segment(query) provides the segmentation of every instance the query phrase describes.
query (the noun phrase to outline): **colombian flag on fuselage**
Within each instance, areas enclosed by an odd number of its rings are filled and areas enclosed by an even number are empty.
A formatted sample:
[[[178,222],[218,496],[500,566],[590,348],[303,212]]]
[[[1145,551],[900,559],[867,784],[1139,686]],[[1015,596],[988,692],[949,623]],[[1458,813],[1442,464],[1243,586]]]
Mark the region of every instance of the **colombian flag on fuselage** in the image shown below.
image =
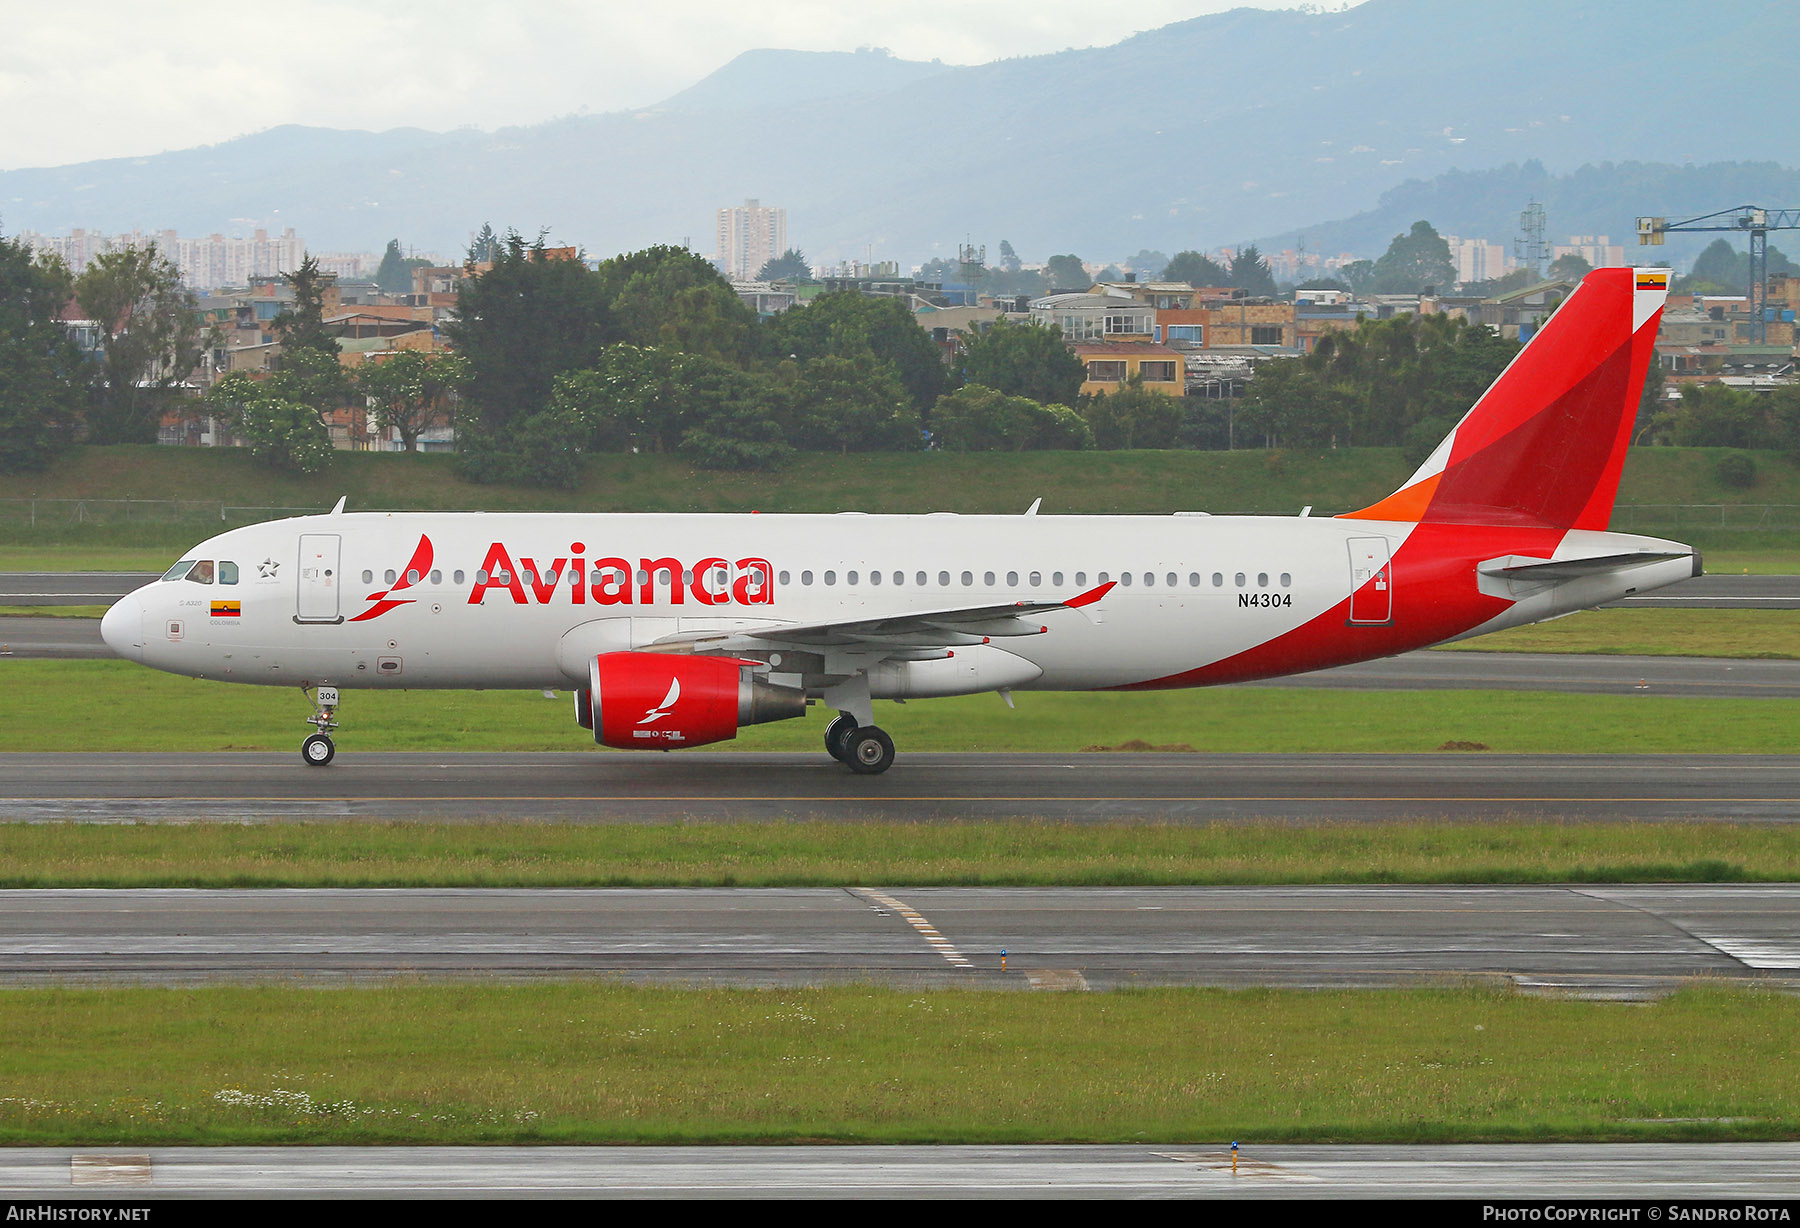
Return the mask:
[[[215,600],[210,603],[210,615],[215,618],[238,618],[241,613],[241,606],[239,601],[223,601]]]

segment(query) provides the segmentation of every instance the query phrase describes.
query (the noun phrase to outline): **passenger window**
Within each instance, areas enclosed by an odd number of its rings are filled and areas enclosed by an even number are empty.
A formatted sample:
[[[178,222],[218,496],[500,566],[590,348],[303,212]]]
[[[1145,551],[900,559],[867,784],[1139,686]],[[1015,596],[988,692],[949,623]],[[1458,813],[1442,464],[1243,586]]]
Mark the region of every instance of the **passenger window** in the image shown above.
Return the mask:
[[[1201,583],[1201,578],[1199,573],[1190,573],[1189,582],[1189,587],[1199,587]]]
[[[871,585],[879,586],[882,582],[882,574],[878,571],[872,571],[868,574]]]
[[[1121,573],[1120,580],[1120,585],[1128,587],[1132,585],[1132,576],[1130,572]],[[1104,582],[1105,578],[1105,574],[1103,572],[1100,579]]]
[[[1214,587],[1220,587],[1223,583],[1223,574],[1215,572],[1212,576],[1212,583]]]
[[[1098,584],[1105,584],[1108,582],[1109,576],[1105,571],[1098,573],[1096,579]]]
[[[778,576],[779,583],[785,586],[790,583],[790,573],[786,570],[782,570]]]
[[[892,575],[892,583],[897,586],[904,585],[904,573],[900,571],[895,571]]]
[[[1153,573],[1146,572],[1143,577],[1144,585],[1147,587],[1153,587],[1155,582]]]
[[[693,573],[691,569],[684,569],[682,573],[682,582],[684,586],[691,586],[693,582]]]
[[[1235,573],[1235,583],[1237,587],[1244,587],[1246,583],[1246,578],[1245,573]]]
[[[227,561],[219,561],[219,583],[227,585],[236,585],[239,581],[239,567],[235,562]]]
[[[1041,573],[1035,571],[1029,574],[1028,580],[1030,585],[1035,588],[1041,585]]]
[[[465,572],[459,569],[453,572],[453,581],[455,585],[460,586],[464,583],[465,577]],[[595,582],[598,582],[597,577]]]
[[[187,574],[186,579],[199,584],[210,585],[214,583],[214,563],[210,560],[201,560],[196,562]]]
[[[410,569],[406,572],[408,585],[416,585],[420,579],[420,573],[415,569]]]
[[[1018,583],[1018,574],[1015,572],[1007,572],[1007,585],[1010,587],[1016,587]]]
[[[484,569],[479,569],[475,572],[477,585],[487,585],[489,582],[489,573]]]
[[[990,571],[984,573],[984,577],[983,582],[985,586],[992,587],[995,583],[995,573]]]
[[[1059,571],[1052,573],[1051,581],[1053,586],[1060,587],[1064,584],[1064,577],[1062,572]]]
[[[391,586],[397,582],[397,574],[393,569],[389,569],[384,572],[384,583]]]
[[[373,581],[373,574],[371,570],[365,569],[362,574],[362,583],[370,585]]]
[[[846,576],[846,582],[848,586],[855,586],[858,582],[858,572],[854,571],[849,571]]]
[[[938,576],[938,582],[939,586],[946,587],[950,585],[950,573],[941,571]]]
[[[803,570],[801,574],[801,582],[803,586],[810,586],[813,582],[813,573],[809,570]]]
[[[1077,572],[1075,575],[1075,583],[1077,587],[1085,587],[1087,583],[1086,572]]]
[[[961,582],[964,587],[973,585],[973,576],[971,572],[965,571],[961,573]]]
[[[640,569],[635,573],[635,578],[637,585],[642,586],[649,582],[649,575],[646,570]]]
[[[1291,577],[1290,573],[1281,573],[1280,578],[1280,585],[1285,588],[1291,586]]]
[[[921,587],[925,587],[928,582],[928,578],[927,573],[921,571],[916,574],[915,578],[916,586]]]
[[[1176,573],[1169,573],[1167,577],[1167,583],[1168,587],[1173,588],[1178,587],[1178,577]]]
[[[1268,573],[1259,573],[1257,579],[1258,586],[1262,588],[1268,587]]]
[[[834,570],[828,570],[823,573],[823,583],[827,586],[834,586],[836,581],[836,574]]]
[[[170,581],[183,579],[194,566],[194,560],[181,560],[176,563],[163,575],[162,579]]]

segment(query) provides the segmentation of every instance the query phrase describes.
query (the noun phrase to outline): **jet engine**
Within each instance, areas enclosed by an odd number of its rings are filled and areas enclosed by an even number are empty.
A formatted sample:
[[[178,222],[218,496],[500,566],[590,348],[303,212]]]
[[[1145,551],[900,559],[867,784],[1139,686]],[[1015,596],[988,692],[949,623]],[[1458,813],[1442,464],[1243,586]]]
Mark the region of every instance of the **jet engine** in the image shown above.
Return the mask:
[[[731,739],[744,726],[803,716],[807,707],[804,691],[773,684],[755,675],[755,663],[735,658],[639,652],[600,653],[589,662],[590,686],[575,693],[576,717],[581,727],[593,730],[596,742],[619,749],[671,749]]]

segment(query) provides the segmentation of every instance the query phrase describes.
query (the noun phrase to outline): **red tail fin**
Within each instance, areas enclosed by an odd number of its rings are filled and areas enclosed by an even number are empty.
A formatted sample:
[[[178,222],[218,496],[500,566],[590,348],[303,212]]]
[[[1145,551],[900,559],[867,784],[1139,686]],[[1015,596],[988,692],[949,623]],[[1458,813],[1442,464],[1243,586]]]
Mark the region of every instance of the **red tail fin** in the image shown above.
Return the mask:
[[[1667,269],[1610,268],[1592,271],[1400,491],[1348,518],[1426,522],[1509,524],[1604,530],[1609,521],[1669,282]]]

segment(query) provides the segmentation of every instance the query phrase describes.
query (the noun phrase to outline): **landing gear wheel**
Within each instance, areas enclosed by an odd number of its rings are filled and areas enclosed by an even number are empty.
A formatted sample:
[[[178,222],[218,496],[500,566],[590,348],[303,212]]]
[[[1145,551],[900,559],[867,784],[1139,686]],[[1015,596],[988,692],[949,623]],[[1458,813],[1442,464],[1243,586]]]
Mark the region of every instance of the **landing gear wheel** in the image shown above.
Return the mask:
[[[844,762],[857,774],[873,775],[885,772],[894,761],[895,751],[891,738],[878,727],[868,726],[855,729],[847,741],[847,755]]]
[[[857,729],[857,723],[855,718],[845,713],[841,713],[828,724],[824,735],[825,747],[832,758],[844,763],[848,762],[848,741]]]
[[[325,734],[317,733],[306,738],[302,745],[301,752],[303,760],[308,766],[321,767],[329,764],[334,757],[335,747],[331,738]]]

